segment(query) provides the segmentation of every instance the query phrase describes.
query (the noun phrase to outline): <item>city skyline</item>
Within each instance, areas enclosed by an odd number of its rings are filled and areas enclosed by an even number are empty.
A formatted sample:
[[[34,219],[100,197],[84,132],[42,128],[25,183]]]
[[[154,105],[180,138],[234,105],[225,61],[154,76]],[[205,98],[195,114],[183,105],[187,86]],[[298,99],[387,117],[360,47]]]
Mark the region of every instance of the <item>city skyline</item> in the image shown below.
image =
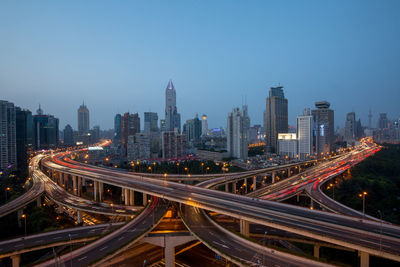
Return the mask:
[[[395,1],[386,1],[382,4],[374,1],[344,2],[332,4],[310,1],[300,4],[293,3],[289,6],[283,4],[257,2],[252,5],[226,2],[183,6],[176,3],[161,3],[157,5],[129,3],[111,5],[96,2],[83,6],[76,4],[52,3],[43,8],[41,4],[4,2],[0,4],[0,32],[2,36],[0,62],[0,82],[2,89],[2,98],[34,112],[40,103],[46,114],[52,114],[60,119],[60,129],[69,124],[77,129],[76,109],[84,99],[91,113],[91,122],[103,129],[113,128],[113,115],[127,111],[132,113],[157,112],[161,119],[164,108],[163,92],[169,79],[173,79],[177,94],[177,101],[183,122],[197,114],[207,114],[210,127],[226,127],[226,114],[234,108],[240,106],[246,96],[251,123],[262,124],[263,111],[269,87],[281,84],[289,101],[289,124],[294,126],[304,107],[312,108],[315,101],[328,101],[336,112],[335,125],[344,127],[347,112],[355,111],[364,126],[368,124],[368,111],[372,109],[372,125],[376,126],[379,113],[388,113],[389,118],[400,118],[396,100],[400,98],[399,78],[395,70],[399,68],[400,61],[398,28],[400,21],[395,12],[400,4]],[[286,19],[280,19],[283,13]]]

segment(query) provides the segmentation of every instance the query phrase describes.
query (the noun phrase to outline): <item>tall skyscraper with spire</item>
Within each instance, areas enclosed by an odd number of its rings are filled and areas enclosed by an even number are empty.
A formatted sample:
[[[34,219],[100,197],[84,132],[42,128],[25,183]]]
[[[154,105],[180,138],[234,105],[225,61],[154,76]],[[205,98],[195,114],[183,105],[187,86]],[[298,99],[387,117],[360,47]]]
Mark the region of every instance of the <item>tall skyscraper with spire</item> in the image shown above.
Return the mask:
[[[176,93],[172,80],[170,80],[166,89],[166,96],[165,117],[165,131],[175,131],[175,130],[179,132],[181,131],[180,127],[181,123],[181,118],[179,113],[178,112],[176,104]]]

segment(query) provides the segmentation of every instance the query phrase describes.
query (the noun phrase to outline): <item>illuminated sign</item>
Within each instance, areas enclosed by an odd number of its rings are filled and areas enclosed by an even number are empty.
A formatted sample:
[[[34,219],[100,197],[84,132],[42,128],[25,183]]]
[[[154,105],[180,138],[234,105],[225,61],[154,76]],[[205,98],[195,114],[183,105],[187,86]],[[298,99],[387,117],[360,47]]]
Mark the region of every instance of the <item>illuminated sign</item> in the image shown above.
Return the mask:
[[[296,140],[296,134],[294,133],[282,133],[278,134],[278,140]]]

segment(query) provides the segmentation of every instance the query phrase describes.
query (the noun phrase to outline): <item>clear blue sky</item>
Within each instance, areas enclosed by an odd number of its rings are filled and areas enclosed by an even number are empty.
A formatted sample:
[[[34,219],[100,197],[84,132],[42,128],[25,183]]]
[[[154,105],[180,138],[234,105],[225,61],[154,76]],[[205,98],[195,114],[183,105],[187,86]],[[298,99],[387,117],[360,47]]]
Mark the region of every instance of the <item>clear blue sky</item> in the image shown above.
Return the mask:
[[[375,122],[379,112],[387,112],[390,118],[400,118],[400,1],[319,1],[120,1],[2,1],[0,7],[0,99],[9,100],[22,107],[35,111],[40,102],[45,112],[59,117],[61,129],[68,123],[77,128],[77,109],[84,99],[91,113],[91,126],[98,123],[103,129],[112,127],[115,113],[138,112],[143,120],[143,111],[155,111],[163,118],[165,89],[169,79],[173,80],[177,93],[177,104],[183,120],[206,113],[211,127],[226,126],[226,117],[233,107],[242,105],[242,97],[246,95],[252,124],[261,123],[269,87],[281,82],[289,102],[289,123],[293,124],[304,107],[312,107],[315,101],[328,100],[335,111],[336,123],[343,126],[346,113],[352,111],[366,123],[369,108],[373,113]]]

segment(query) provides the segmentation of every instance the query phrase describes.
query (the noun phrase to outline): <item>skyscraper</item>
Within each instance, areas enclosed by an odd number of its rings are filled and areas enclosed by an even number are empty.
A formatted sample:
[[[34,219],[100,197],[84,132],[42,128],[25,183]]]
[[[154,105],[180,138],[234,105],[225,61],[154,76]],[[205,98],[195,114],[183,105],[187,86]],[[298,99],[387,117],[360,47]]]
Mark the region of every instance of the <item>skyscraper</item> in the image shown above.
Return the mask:
[[[202,127],[201,134],[202,136],[206,136],[208,132],[208,128],[207,115],[203,114],[202,117],[201,123]]]
[[[196,117],[192,119],[187,120],[185,124],[184,125],[183,134],[187,135],[186,136],[187,143],[191,143],[192,145],[200,141],[200,139],[202,127],[200,119],[199,119],[197,114],[196,113]]]
[[[170,158],[174,158],[186,156],[186,139],[185,135],[170,131],[166,131],[161,133],[162,158],[165,159]]]
[[[345,128],[345,140],[348,141],[354,141],[356,137],[356,121],[355,112],[351,112],[346,115]]]
[[[314,136],[315,136],[314,140],[315,152],[319,155],[322,153],[326,153],[330,152],[333,148],[334,142],[334,111],[331,109],[329,109],[330,103],[326,101],[322,101],[320,102],[316,102],[315,105],[317,109],[312,111],[314,127]]]
[[[121,133],[121,114],[116,114],[114,118],[114,142],[116,146],[120,145]]]
[[[144,133],[149,134],[147,133],[153,132],[157,132],[159,131],[158,124],[158,114],[155,112],[144,112]]]
[[[39,105],[39,109],[37,111],[37,115],[33,115],[34,133],[34,143],[36,149],[41,149],[54,148],[58,145],[59,139],[59,119],[51,115],[44,115],[43,111]]]
[[[244,106],[242,111],[238,108],[234,108],[233,111],[228,114],[227,123],[227,149],[230,156],[235,158],[246,159],[248,156],[248,136],[249,124],[250,120],[247,114],[247,106]]]
[[[166,89],[166,96],[165,117],[165,131],[174,131],[176,128],[179,133],[180,133],[180,128],[181,120],[180,115],[178,112],[176,104],[176,92],[172,82],[172,80],[170,80]]]
[[[140,118],[138,114],[139,113],[131,114],[128,112],[121,117],[121,126],[120,133],[121,137],[120,142],[121,142],[121,146],[124,150],[124,154],[127,155],[127,150],[128,136],[133,135],[137,134],[135,133],[140,133]]]
[[[389,121],[387,117],[387,113],[380,113],[379,115],[378,124],[378,128],[381,129],[388,129],[389,125]]]
[[[271,152],[276,152],[277,148],[277,141],[279,133],[288,133],[288,100],[284,97],[283,86],[279,86],[277,87],[271,87],[269,92],[269,96],[266,100],[266,138],[267,150]]]
[[[31,111],[27,110],[23,110],[19,107],[15,107],[16,117],[16,142],[17,160],[17,164],[18,168],[23,170],[27,170],[28,162],[28,154],[27,154],[29,150],[33,149],[33,120]]]
[[[302,160],[306,159],[308,155],[309,156],[313,154],[313,118],[311,115],[310,109],[308,108],[303,110],[303,115],[297,117],[297,131],[298,149],[298,153],[301,160]]]
[[[89,121],[89,111],[84,103],[79,107],[78,112],[78,132],[79,136],[82,136],[89,133],[90,128]]]
[[[14,104],[8,101],[0,100],[0,169],[3,170],[8,169],[12,169],[16,168],[17,162],[16,134],[16,117]]]
[[[68,123],[63,130],[64,134],[64,145],[67,146],[73,146],[74,144],[74,136],[73,129]]]

